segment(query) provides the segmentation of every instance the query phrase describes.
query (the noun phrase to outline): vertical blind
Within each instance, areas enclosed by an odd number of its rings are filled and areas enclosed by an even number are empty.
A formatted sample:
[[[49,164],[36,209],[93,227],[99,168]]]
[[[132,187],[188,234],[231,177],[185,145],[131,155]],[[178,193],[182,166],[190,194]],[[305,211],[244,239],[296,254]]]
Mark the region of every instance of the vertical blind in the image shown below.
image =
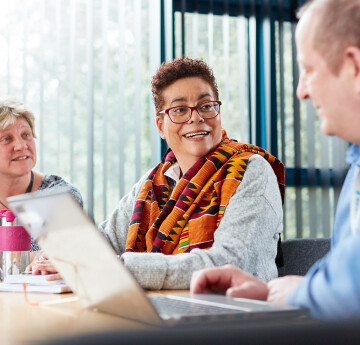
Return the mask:
[[[239,141],[253,143],[261,146],[280,158],[286,165],[286,187],[284,227],[285,238],[296,237],[330,237],[334,212],[341,184],[346,173],[345,154],[348,144],[336,138],[330,138],[321,134],[318,116],[310,101],[299,102],[295,92],[299,77],[299,71],[296,59],[296,48],[294,36],[296,24],[295,9],[300,4],[293,1],[257,1],[253,0],[235,1],[197,1],[174,1],[175,53],[176,58],[182,55],[201,58],[210,63],[219,84],[223,126],[231,137]]]
[[[0,95],[10,94],[24,101],[35,114],[38,160],[35,169],[45,173],[57,174],[73,183],[82,192],[87,212],[99,222],[107,217],[118,201],[145,172],[159,160],[160,141],[155,124],[155,112],[151,97],[151,77],[161,63],[160,22],[160,0],[136,0],[132,1],[116,0],[47,0],[11,1],[0,0],[0,42],[2,49],[0,56]],[[166,1],[167,18],[172,18],[171,1]],[[172,35],[170,30],[170,45]]]
[[[310,102],[298,102],[294,91],[299,77],[294,38],[295,24],[294,11],[298,1],[212,0],[42,0],[12,1],[0,0],[0,95],[10,94],[22,99],[35,114],[36,120],[38,161],[36,170],[62,176],[79,188],[84,198],[86,211],[98,222],[106,218],[119,200],[144,173],[158,162],[163,145],[160,141],[155,124],[155,112],[151,96],[151,78],[162,61],[185,55],[204,59],[213,69],[219,85],[223,126],[231,138],[259,145],[276,155],[286,164],[285,237],[318,237],[330,235],[334,210],[340,186],[346,170],[344,159],[347,144],[338,139],[326,137],[320,133],[318,117]]]

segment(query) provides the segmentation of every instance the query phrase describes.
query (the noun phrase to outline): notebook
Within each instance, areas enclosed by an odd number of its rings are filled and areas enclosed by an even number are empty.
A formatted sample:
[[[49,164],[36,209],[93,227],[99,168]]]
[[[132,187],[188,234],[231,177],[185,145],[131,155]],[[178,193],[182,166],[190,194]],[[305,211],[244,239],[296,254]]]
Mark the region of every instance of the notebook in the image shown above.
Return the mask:
[[[26,283],[26,291],[29,292],[52,293],[57,294],[62,293],[71,292],[70,287],[66,284],[64,280],[48,281],[45,279],[50,275],[43,275],[21,274],[14,275],[6,275],[4,282],[0,286],[0,291],[13,292],[23,292],[24,290],[23,283]]]
[[[302,309],[286,306],[275,306],[265,302],[215,295],[167,294],[146,294],[131,274],[117,257],[113,249],[81,207],[73,198],[69,191],[57,191],[50,194],[38,192],[15,196],[7,199],[11,208],[21,221],[25,227],[45,251],[66,282],[82,301],[86,307],[127,318],[151,324],[160,325],[205,320],[218,320],[256,318],[296,317],[307,313]]]

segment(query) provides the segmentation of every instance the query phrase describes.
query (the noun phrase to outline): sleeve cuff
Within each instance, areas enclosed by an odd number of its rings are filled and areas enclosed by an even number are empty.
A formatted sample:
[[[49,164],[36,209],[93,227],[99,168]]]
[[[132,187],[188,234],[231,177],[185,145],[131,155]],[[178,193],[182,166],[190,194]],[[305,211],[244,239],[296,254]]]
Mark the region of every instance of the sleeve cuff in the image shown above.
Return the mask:
[[[167,268],[166,262],[163,257],[163,254],[159,253],[140,253],[129,252],[122,254],[121,259],[129,270],[133,275],[138,282],[143,288],[153,290],[158,290],[162,289],[164,282],[166,276]]]

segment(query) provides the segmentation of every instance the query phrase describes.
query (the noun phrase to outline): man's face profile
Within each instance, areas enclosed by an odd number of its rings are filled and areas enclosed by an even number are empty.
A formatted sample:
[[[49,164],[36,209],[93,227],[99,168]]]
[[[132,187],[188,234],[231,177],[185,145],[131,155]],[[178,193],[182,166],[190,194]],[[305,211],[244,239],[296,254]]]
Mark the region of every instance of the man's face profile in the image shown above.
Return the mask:
[[[318,114],[321,120],[321,129],[324,134],[329,135],[336,135],[345,139],[344,134],[349,130],[345,127],[350,124],[346,119],[346,112],[344,109],[348,103],[349,90],[349,84],[347,76],[342,65],[337,76],[330,70],[327,62],[320,52],[316,50],[316,46],[311,39],[313,30],[316,30],[316,16],[310,13],[305,13],[299,22],[296,31],[297,58],[302,70],[297,89],[297,95],[300,100],[311,99],[314,106],[318,111]]]

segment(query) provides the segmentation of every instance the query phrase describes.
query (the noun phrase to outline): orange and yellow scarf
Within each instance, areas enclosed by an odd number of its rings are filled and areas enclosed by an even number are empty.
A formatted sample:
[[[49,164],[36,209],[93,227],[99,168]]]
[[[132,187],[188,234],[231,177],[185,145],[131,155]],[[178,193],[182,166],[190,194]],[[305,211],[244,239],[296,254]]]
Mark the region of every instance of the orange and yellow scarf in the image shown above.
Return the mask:
[[[182,177],[169,196],[169,183],[164,173],[177,161],[174,153],[169,149],[163,159],[152,171],[143,185],[137,199],[128,232],[126,244],[126,251],[145,252],[161,252],[165,254],[176,254],[190,251],[195,248],[208,249],[213,245],[214,234],[222,218],[229,201],[242,181],[249,159],[254,154],[258,154],[265,158],[271,165],[277,177],[282,200],[284,196],[284,164],[262,148],[253,145],[240,143],[229,139],[223,129],[222,141],[215,151],[199,159]]]

